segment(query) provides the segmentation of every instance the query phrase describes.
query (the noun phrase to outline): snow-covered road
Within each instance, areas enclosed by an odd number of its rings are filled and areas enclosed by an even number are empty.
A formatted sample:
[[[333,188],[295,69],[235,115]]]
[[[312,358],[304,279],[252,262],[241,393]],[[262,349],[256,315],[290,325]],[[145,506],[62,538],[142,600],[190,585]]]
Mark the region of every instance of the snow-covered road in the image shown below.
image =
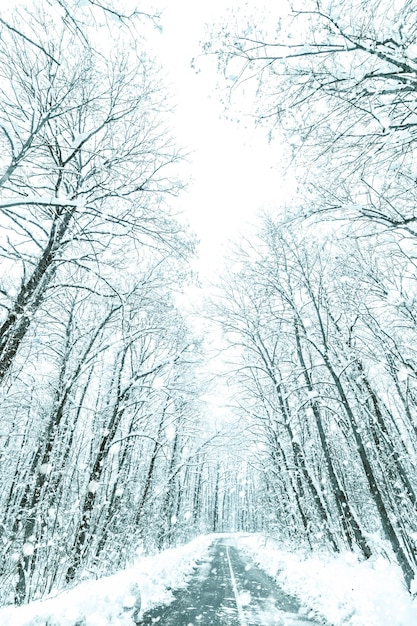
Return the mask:
[[[220,538],[213,541],[208,558],[199,562],[194,575],[191,579],[187,588],[175,593],[175,601],[168,606],[157,607],[144,615],[140,624],[144,626],[155,624],[166,626],[304,626],[308,624],[318,624],[300,612],[300,605],[296,599],[283,592],[273,580],[238,550],[232,538]]]

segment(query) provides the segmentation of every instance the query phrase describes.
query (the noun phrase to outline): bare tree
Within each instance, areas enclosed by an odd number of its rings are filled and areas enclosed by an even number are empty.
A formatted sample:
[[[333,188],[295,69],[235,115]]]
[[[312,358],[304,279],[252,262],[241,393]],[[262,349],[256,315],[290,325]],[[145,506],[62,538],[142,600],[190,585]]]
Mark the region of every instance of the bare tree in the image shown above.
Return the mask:
[[[199,413],[190,409],[197,391],[176,395],[172,390],[179,375],[191,382],[196,361],[187,352],[195,343],[171,296],[188,277],[187,259],[194,241],[174,218],[167,200],[181,189],[177,165],[181,158],[167,131],[169,104],[155,65],[144,50],[143,37],[137,35],[137,21],[148,16],[126,3],[92,2],[84,4],[46,0],[36,9],[1,15],[0,209],[2,220],[0,251],[3,272],[0,277],[0,391],[5,463],[1,471],[0,513],[5,538],[0,571],[3,601],[25,602],[74,580],[83,566],[99,574],[109,567],[120,568],[133,558],[133,548],[141,542],[150,547],[155,536],[155,528],[137,522],[140,494],[151,501],[168,474],[164,462],[170,446],[165,434],[164,410],[169,389],[176,401],[169,405],[169,419],[175,424],[187,421],[187,432],[197,428]],[[183,458],[169,482],[177,492],[186,478]],[[156,453],[150,445],[162,438]],[[174,528],[168,540],[173,543],[177,535]],[[126,533],[133,538],[127,550]]]
[[[141,244],[172,245],[172,236],[177,238],[177,249],[181,251],[179,228],[162,209],[162,196],[179,188],[165,168],[177,161],[178,154],[167,137],[160,113],[164,97],[151,63],[141,52],[122,50],[116,42],[111,57],[105,58],[78,44],[77,39],[48,17],[37,15],[30,26],[49,37],[49,46],[60,59],[59,65],[48,56],[35,54],[30,46],[24,47],[18,34],[8,30],[2,40],[2,116],[1,120],[2,166],[0,207],[3,217],[4,227],[0,250],[11,275],[1,286],[3,317],[0,328],[0,379],[4,378],[48,289],[55,284],[63,267],[70,265],[69,272],[85,281],[87,273],[100,280],[97,264],[116,242],[120,244],[129,237]],[[65,53],[72,49],[71,58]]]
[[[414,112],[417,75],[415,52],[416,37],[414,4],[406,0],[394,9],[391,2],[358,1],[348,5],[320,0],[289,2],[288,16],[282,7],[279,14],[263,15],[249,24],[227,25],[219,35],[210,37],[205,45],[206,52],[217,54],[226,77],[235,92],[249,80],[256,81],[256,116],[273,134],[275,129],[287,138],[293,158],[291,165],[297,168],[304,185],[305,204],[296,213],[303,216],[331,211],[342,219],[356,218],[391,228],[405,228],[415,233],[415,187],[413,169],[417,123]]]
[[[417,520],[414,473],[415,442],[413,430],[408,434],[409,424],[387,399],[384,384],[398,394],[398,385],[390,383],[387,374],[392,375],[392,361],[387,361],[378,336],[387,324],[382,308],[386,292],[371,295],[358,279],[359,264],[350,260],[354,246],[346,241],[342,259],[342,246],[335,248],[331,239],[320,248],[307,237],[301,238],[270,220],[265,220],[263,232],[255,242],[246,242],[238,257],[240,268],[238,274],[230,276],[227,285],[222,287],[222,302],[215,308],[235,353],[234,378],[245,395],[240,404],[249,424],[254,424],[253,436],[265,441],[266,468],[276,468],[273,484],[286,494],[279,507],[282,520],[292,515],[295,535],[304,536],[314,547],[315,533],[314,526],[319,520],[328,533],[324,541],[336,551],[344,544],[368,557],[381,547],[369,537],[369,519],[374,519],[402,569],[407,585],[413,578],[416,565],[411,539]],[[379,286],[385,281],[382,269],[391,264],[388,258],[371,249],[374,257],[373,278],[380,271]],[[388,337],[394,333],[401,337],[398,313],[391,319]],[[379,327],[372,322],[372,306],[383,322]],[[381,373],[382,383],[371,373],[376,369]],[[365,265],[360,268],[365,277],[370,268]]]

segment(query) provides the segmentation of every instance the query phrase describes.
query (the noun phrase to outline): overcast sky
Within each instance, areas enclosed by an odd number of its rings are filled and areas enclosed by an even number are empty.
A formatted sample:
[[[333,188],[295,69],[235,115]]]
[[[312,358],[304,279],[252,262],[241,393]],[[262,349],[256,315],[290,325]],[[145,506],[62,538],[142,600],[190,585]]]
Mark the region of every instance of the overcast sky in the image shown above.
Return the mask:
[[[275,166],[280,157],[279,145],[269,145],[263,131],[244,128],[247,124],[225,119],[219,93],[216,89],[217,78],[214,60],[200,59],[201,72],[197,74],[191,66],[191,60],[200,53],[199,41],[204,38],[206,22],[225,18],[227,6],[241,4],[232,0],[212,0],[206,3],[193,0],[155,0],[155,6],[163,9],[163,33],[155,37],[156,51],[168,74],[177,100],[177,111],[175,121],[177,140],[191,151],[190,173],[193,181],[187,193],[181,196],[180,207],[185,211],[192,227],[201,240],[198,268],[203,278],[217,273],[223,262],[221,257],[228,246],[228,239],[236,236],[238,231],[243,229],[246,221],[255,222],[257,210],[278,204],[283,193],[283,182]],[[253,11],[256,16],[256,5],[253,1]]]

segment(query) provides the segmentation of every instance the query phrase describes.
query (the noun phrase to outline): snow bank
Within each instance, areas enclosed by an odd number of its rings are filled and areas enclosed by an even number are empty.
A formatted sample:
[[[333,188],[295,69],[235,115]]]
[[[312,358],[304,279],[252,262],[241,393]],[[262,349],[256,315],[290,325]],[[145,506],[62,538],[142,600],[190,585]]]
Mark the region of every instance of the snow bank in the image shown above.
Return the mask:
[[[133,626],[132,617],[137,607],[138,590],[140,591],[142,610],[145,611],[157,604],[167,604],[173,600],[173,595],[170,590],[186,586],[186,578],[192,571],[196,561],[207,555],[209,546],[214,538],[205,535],[181,547],[167,550],[155,556],[142,558],[132,567],[117,574],[94,581],[85,582],[71,590],[63,592],[52,598],[34,602],[20,608],[10,607],[0,609],[0,626]]]
[[[376,557],[365,562],[359,562],[353,553],[338,555],[321,554],[308,557],[278,550],[276,543],[258,535],[239,538],[238,543],[262,569],[275,578],[285,591],[294,595],[317,616],[322,616],[334,626],[417,626],[417,602],[413,601],[403,584],[399,568],[382,557]]]

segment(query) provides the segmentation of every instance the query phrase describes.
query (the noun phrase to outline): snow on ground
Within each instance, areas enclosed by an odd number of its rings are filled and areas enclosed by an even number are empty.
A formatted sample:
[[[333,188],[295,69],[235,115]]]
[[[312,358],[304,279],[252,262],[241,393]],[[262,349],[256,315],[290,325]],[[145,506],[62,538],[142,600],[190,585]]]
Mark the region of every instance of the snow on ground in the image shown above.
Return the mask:
[[[140,558],[134,566],[117,574],[94,581],[85,582],[70,590],[60,593],[54,597],[34,602],[20,608],[10,607],[0,609],[0,626],[133,626],[132,615],[135,610],[135,603],[140,589],[142,610],[146,610],[158,604],[166,604],[174,600],[170,590],[186,586],[186,578],[192,571],[197,560],[206,556],[213,537],[204,535],[184,546],[167,550],[155,556]]]
[[[404,587],[398,567],[380,556],[360,563],[352,553],[340,555],[320,554],[309,556],[281,550],[278,543],[261,535],[236,535],[237,546],[242,549],[269,574],[273,576],[284,590],[298,597],[311,616],[323,616],[332,626],[417,626],[417,601],[413,601]],[[185,587],[187,578],[192,572],[197,560],[207,558],[209,546],[217,535],[210,535],[198,538],[184,546],[167,550],[156,556],[139,558],[134,566],[117,574],[97,580],[83,583],[74,588],[44,600],[33,602],[23,608],[7,607],[0,610],[0,626],[131,626],[139,589],[142,602],[142,612],[156,605],[169,603],[174,599],[170,590]]]
[[[309,557],[279,550],[277,543],[259,535],[238,537],[238,545],[263,569],[275,578],[284,590],[298,597],[302,604],[312,610],[312,616],[323,616],[332,626],[417,626],[417,601],[413,601],[403,584],[399,568],[382,557],[375,557],[365,562],[359,562],[353,553],[338,555],[322,554]]]

